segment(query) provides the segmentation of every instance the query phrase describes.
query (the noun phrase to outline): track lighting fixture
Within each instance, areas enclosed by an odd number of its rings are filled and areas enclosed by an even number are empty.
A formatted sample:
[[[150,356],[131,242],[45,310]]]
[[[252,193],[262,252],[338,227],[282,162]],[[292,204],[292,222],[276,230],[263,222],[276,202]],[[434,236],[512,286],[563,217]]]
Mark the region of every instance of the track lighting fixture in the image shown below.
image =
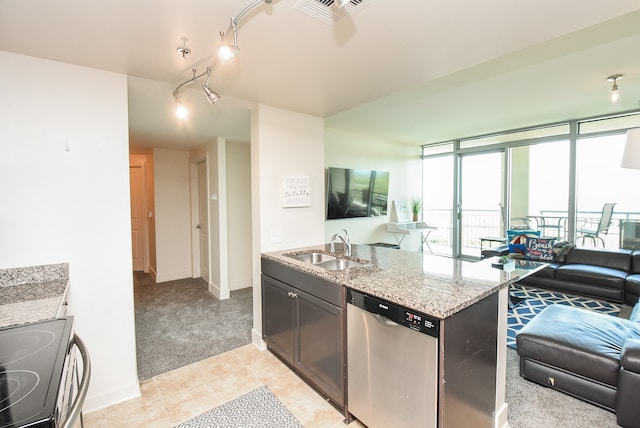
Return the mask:
[[[209,67],[207,69],[207,78],[204,85],[202,87],[207,99],[208,100],[210,104],[214,104],[218,101],[220,97],[219,94],[214,91],[208,87],[212,69],[213,68]]]
[[[609,92],[609,109],[612,110],[621,109],[621,91],[618,86],[617,81],[623,78],[623,74],[616,74],[608,77],[607,80],[613,83],[612,87]]]
[[[223,32],[220,33],[221,39],[221,43],[218,49],[218,55],[221,60],[226,61],[234,58],[239,52],[239,48],[237,42],[237,26],[231,18],[231,23],[230,27],[232,30],[233,38],[233,42],[225,42],[225,33]]]
[[[178,100],[179,91],[184,87],[196,81],[206,75],[206,81],[202,88],[209,103],[214,104],[220,99],[220,95],[213,90],[208,86],[212,73],[218,62],[218,59],[225,61],[232,59],[239,53],[239,48],[237,42],[237,25],[244,16],[262,3],[271,4],[273,0],[252,0],[238,15],[230,19],[230,25],[226,32],[220,32],[221,42],[218,48],[218,55],[215,56],[211,64],[208,66],[206,71],[198,75],[195,68],[192,69],[193,74],[192,78],[182,83],[175,88],[172,95],[178,104],[178,108],[177,113],[179,117],[185,118],[187,114],[186,107]],[[183,57],[190,52],[182,51],[180,47],[178,51]],[[231,38],[231,40],[226,39]]]

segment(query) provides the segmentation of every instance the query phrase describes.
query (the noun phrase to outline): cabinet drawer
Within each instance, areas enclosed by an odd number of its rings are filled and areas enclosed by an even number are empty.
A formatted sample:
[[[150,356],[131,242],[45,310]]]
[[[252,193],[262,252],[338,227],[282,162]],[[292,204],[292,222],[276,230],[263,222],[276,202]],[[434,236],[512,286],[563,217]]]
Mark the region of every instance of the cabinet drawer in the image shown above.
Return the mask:
[[[343,286],[323,279],[271,260],[264,258],[261,259],[262,265],[262,273],[285,283],[294,285],[297,288],[341,308],[344,308]]]

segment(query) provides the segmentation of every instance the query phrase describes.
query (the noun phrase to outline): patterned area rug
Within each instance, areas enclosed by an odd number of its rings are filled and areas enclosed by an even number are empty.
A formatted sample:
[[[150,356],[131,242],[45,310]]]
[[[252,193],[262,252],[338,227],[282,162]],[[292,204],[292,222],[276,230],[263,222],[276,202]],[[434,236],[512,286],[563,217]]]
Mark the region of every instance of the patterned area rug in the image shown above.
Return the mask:
[[[283,428],[301,428],[303,427],[266,386],[262,386],[246,394],[179,425],[175,428]]]
[[[507,346],[516,349],[516,336],[520,329],[525,325],[547,306],[554,304],[562,304],[591,310],[615,316],[619,315],[621,305],[603,301],[595,300],[584,297],[577,296],[527,287],[517,284],[513,284],[510,288],[510,294],[516,297],[526,299],[513,308],[508,309]]]

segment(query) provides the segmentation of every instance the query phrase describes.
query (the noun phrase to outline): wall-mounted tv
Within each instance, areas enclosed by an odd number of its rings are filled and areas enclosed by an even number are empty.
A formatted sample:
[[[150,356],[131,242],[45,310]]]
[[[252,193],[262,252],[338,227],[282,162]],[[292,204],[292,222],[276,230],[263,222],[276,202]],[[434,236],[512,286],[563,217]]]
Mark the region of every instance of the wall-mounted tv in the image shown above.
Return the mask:
[[[385,172],[359,169],[352,169],[329,167],[327,173],[327,219],[336,219],[362,217],[382,216],[387,215],[389,180],[389,172]]]

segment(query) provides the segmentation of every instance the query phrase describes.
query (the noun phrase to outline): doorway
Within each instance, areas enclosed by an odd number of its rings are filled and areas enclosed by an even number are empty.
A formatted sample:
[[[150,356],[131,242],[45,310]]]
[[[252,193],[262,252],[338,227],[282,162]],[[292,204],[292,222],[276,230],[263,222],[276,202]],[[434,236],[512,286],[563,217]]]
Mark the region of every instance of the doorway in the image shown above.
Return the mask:
[[[480,257],[480,238],[502,236],[502,213],[500,207],[504,190],[504,151],[495,152],[476,154],[466,154],[460,156],[460,187],[458,204],[459,240],[459,256],[476,259]]]
[[[208,194],[208,182],[207,161],[202,161],[197,164],[198,184],[197,198],[198,208],[198,216],[196,228],[198,233],[199,263],[199,276],[209,284],[209,225]]]
[[[130,159],[130,197],[131,219],[132,258],[133,270],[148,272],[148,218],[146,204],[146,157],[132,157]]]

